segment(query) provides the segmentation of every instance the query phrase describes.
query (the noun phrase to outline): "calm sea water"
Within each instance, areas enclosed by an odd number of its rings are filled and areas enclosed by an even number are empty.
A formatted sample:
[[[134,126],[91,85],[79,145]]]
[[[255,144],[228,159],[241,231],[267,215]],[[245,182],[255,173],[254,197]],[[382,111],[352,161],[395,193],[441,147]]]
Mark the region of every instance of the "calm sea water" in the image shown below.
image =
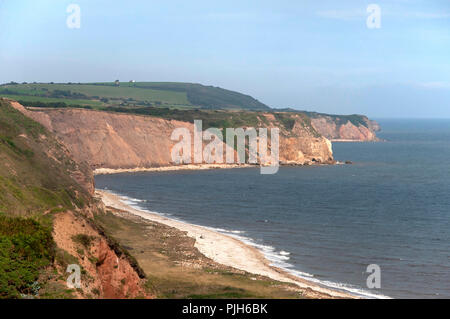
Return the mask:
[[[127,196],[129,204],[185,221],[218,229],[260,248],[273,263],[296,274],[332,287],[337,287],[369,296],[380,295],[398,298],[450,298],[450,120],[379,120],[383,130],[377,135],[388,141],[379,143],[334,143],[333,147],[336,160],[352,160],[354,165],[302,167],[282,167],[276,175],[259,175],[259,169],[247,169],[121,174],[96,176],[96,186]],[[368,264],[378,264],[381,269],[381,289],[368,289],[366,285]]]

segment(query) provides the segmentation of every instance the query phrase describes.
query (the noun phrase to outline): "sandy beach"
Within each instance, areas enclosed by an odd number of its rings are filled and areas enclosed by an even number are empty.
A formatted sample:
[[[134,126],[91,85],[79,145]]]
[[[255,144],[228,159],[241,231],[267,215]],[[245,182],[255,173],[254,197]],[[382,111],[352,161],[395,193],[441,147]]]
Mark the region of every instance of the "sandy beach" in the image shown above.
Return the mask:
[[[234,238],[204,227],[183,222],[171,219],[159,215],[136,209],[127,205],[121,197],[103,190],[97,190],[96,193],[102,200],[105,206],[129,212],[129,213],[151,221],[164,224],[168,226],[176,228],[187,233],[187,235],[195,240],[195,247],[205,256],[220,264],[238,269],[250,273],[267,277],[277,281],[295,284],[300,288],[310,290],[316,294],[321,295],[325,298],[328,296],[334,298],[354,298],[356,297],[347,293],[322,287],[314,283],[292,275],[281,269],[271,266],[269,262],[260,251]]]
[[[151,172],[177,171],[184,170],[197,170],[220,169],[245,168],[248,167],[259,167],[259,166],[247,164],[187,164],[183,165],[175,165],[169,166],[153,167],[121,168],[98,168],[93,171],[94,175],[112,174],[121,173]]]

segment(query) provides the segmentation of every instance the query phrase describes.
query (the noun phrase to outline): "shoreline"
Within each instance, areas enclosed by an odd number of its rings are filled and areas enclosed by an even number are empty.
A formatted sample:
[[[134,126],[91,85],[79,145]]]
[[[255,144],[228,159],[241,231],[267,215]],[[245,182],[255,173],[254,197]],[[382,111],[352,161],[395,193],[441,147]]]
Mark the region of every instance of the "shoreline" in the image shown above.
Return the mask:
[[[362,143],[375,142],[379,142],[382,140],[379,140],[378,138],[374,140],[364,140],[346,139],[332,139],[329,141],[334,142],[353,143]]]
[[[269,261],[260,250],[238,239],[207,227],[192,224],[165,217],[155,213],[134,208],[124,203],[124,199],[120,196],[104,190],[100,190],[96,189],[96,193],[102,200],[105,206],[125,211],[129,213],[151,221],[160,223],[177,229],[186,232],[189,237],[195,239],[195,246],[200,253],[218,263],[226,266],[245,271],[249,273],[264,276],[282,282],[294,284],[300,288],[310,290],[317,294],[321,295],[325,298],[343,298],[352,299],[365,297],[338,289],[329,288],[303,278],[295,276],[284,270],[271,265]]]
[[[171,171],[194,170],[224,169],[242,168],[255,167],[259,167],[258,165],[242,164],[187,164],[183,165],[177,165],[154,167],[146,167],[124,168],[98,168],[93,170],[93,175],[105,175],[123,173],[148,172],[162,172]]]
[[[93,170],[93,175],[105,175],[125,173],[152,172],[184,171],[197,170],[229,169],[244,168],[260,168],[261,166],[257,164],[184,164],[180,165],[174,165],[155,167],[145,167],[123,168],[97,168]],[[342,164],[337,161],[333,163],[298,164],[296,163],[280,163],[279,167],[311,166],[335,165]]]

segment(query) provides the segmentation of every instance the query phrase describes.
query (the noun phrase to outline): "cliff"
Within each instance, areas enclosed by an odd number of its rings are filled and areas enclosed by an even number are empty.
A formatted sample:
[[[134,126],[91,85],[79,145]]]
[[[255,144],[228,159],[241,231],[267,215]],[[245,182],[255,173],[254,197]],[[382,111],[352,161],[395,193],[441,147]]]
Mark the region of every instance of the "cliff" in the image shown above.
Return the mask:
[[[345,116],[337,115],[333,115],[311,112],[304,112],[311,118],[311,122],[313,126],[320,134],[333,141],[378,141],[376,134],[380,129],[380,127],[377,122],[371,120],[367,117],[362,115],[349,115]]]
[[[14,106],[22,112],[40,123],[55,134],[67,147],[77,161],[86,162],[93,168],[126,168],[172,166],[171,151],[176,142],[170,139],[173,129],[183,126],[193,132],[193,123],[158,117],[79,109],[60,109],[30,110],[23,108],[20,104],[13,102]],[[257,126],[270,128],[275,127],[280,127],[280,159],[281,163],[304,165],[316,163],[333,163],[331,143],[315,131],[307,117],[301,114],[277,113],[262,113],[252,113],[252,120]],[[232,115],[236,119],[239,113],[227,113]]]
[[[99,82],[97,83],[42,83],[16,84],[12,83],[0,85],[0,95],[18,101],[23,105],[40,109],[51,108],[67,108],[90,109],[131,114],[147,115],[165,119],[192,123],[192,119],[202,119],[210,122],[215,127],[236,127],[255,126],[260,119],[268,113],[274,114],[277,118],[281,113],[284,118],[306,115],[310,120],[305,126],[311,126],[321,135],[330,140],[361,141],[376,141],[376,132],[379,128],[376,123],[361,115],[334,115],[288,109],[274,109],[247,95],[217,87],[191,83],[163,82],[153,82],[113,83]],[[40,118],[47,127],[51,126],[50,119]],[[145,154],[142,159],[144,164],[148,165]],[[136,160],[129,160],[129,165],[136,164]],[[120,165],[126,165],[121,159]],[[159,162],[149,161],[156,164]],[[292,152],[287,155],[292,156]]]
[[[18,109],[27,114],[26,110],[16,104],[14,109],[9,101],[0,99],[0,279],[0,298],[65,298],[69,297],[88,298],[100,298],[151,297],[144,288],[144,274],[132,257],[109,237],[95,221],[95,215],[104,214],[104,208],[93,196],[93,175],[88,165],[73,160],[69,150],[48,130],[44,126],[25,116]],[[81,269],[81,288],[76,290],[66,287],[67,266],[73,264],[79,265]]]

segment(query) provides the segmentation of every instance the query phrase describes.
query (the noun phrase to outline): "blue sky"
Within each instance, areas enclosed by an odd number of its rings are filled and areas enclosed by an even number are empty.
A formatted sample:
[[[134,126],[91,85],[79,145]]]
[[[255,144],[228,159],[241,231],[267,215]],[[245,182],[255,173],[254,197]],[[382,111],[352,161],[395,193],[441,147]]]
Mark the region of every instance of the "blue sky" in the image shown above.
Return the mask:
[[[273,107],[288,107],[340,114],[362,113],[374,117],[450,117],[450,0],[334,1],[174,1],[97,1],[91,0],[51,1],[0,0],[0,82],[18,81],[65,82],[112,81],[116,79],[144,81],[172,81],[193,82],[217,86],[246,93]],[[66,24],[67,15],[66,8],[73,2],[81,7],[81,29],[69,29]],[[381,7],[381,29],[369,29],[365,23],[369,14],[365,11],[371,2]]]

